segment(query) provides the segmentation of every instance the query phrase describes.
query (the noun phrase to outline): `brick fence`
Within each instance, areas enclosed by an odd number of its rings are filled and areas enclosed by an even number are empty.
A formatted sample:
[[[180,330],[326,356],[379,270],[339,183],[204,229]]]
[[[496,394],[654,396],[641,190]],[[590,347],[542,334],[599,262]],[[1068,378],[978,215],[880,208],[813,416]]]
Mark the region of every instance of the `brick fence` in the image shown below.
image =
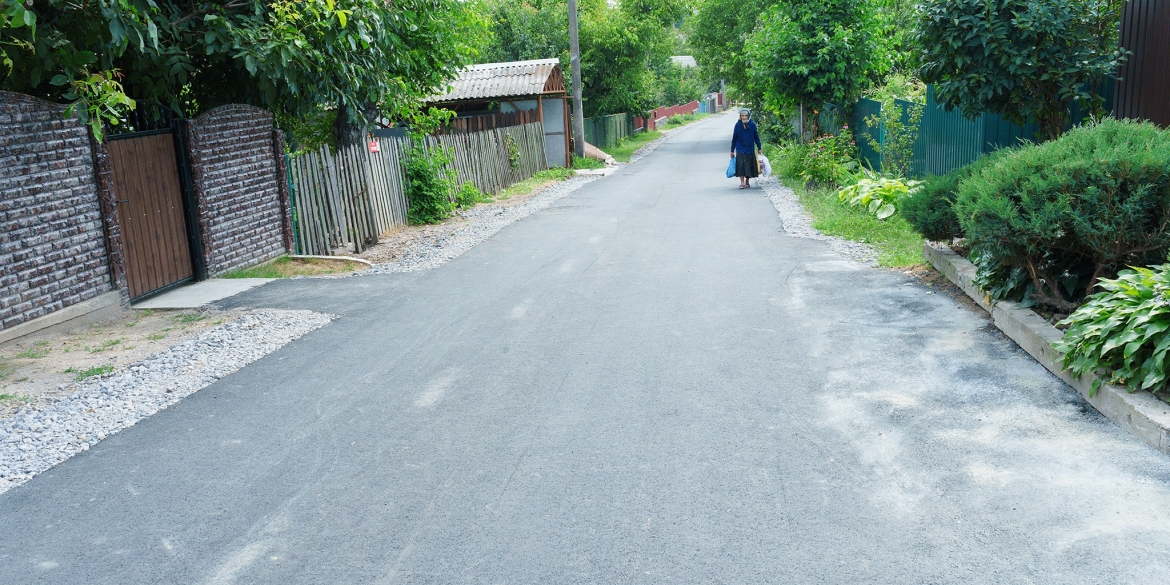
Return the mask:
[[[695,113],[699,111],[699,101],[694,101],[689,103],[678,105],[661,107],[651,111],[648,118],[636,117],[634,121],[635,128],[643,128],[648,131],[653,131],[660,125],[664,124],[671,116],[689,114]]]
[[[88,128],[76,119],[63,117],[65,107],[22,94],[0,92],[0,332],[99,296],[115,305],[117,296],[105,293],[120,292],[124,304],[129,298],[123,250],[123,228],[114,183],[107,149],[93,140]],[[231,105],[213,109],[193,120],[181,121],[186,130],[195,212],[208,275],[214,277],[233,269],[251,266],[276,257],[292,249],[292,233],[283,138],[268,112],[251,106]],[[92,302],[72,310],[82,312]]]
[[[292,242],[285,176],[282,139],[273,128],[273,115],[267,111],[247,105],[229,105],[210,110],[189,122],[190,157],[207,271],[210,276],[217,276],[236,268],[251,266],[276,257],[288,251]]]
[[[0,331],[114,290],[88,129],[77,120],[63,118],[64,107],[21,94],[0,92]]]

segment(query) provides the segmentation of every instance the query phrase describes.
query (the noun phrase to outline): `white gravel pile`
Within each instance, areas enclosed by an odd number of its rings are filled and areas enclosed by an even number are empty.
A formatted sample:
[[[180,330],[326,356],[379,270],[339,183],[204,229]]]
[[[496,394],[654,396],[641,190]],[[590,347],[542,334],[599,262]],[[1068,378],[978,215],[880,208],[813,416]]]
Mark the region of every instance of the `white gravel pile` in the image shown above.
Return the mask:
[[[792,189],[784,186],[774,177],[758,179],[758,184],[763,188],[765,195],[774,205],[780,217],[785,233],[793,237],[823,241],[827,242],[832,250],[845,257],[872,266],[877,266],[877,253],[870,245],[826,235],[813,228],[811,219],[806,213]]]
[[[76,392],[40,409],[24,408],[11,418],[0,420],[0,494],[18,485],[111,435],[130,426],[294,340],[329,323],[332,316],[310,311],[278,310],[254,310],[234,321],[208,331],[188,341],[153,355],[120,371],[84,382]]]
[[[362,275],[419,271],[436,268],[453,259],[492,236],[508,225],[543,209],[589,182],[596,180],[597,176],[577,176],[549,187],[522,204],[508,207],[496,205],[479,207],[460,213],[469,223],[450,233],[428,237],[406,250],[401,259],[379,264],[357,274]]]

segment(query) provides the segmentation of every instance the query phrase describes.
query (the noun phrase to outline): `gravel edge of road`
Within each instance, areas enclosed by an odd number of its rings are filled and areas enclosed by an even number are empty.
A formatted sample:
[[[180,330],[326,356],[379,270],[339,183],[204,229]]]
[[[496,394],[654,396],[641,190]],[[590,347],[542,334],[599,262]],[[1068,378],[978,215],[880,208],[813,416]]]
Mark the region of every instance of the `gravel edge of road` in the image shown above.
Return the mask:
[[[762,189],[765,195],[773,204],[780,218],[784,232],[790,236],[799,238],[825,241],[833,251],[849,259],[874,267],[878,266],[876,250],[870,245],[824,234],[813,227],[811,218],[806,212],[792,189],[783,185],[774,177],[760,178],[757,183]]]
[[[313,311],[260,309],[249,312],[238,319],[205,332],[190,340],[154,354],[119,371],[84,382],[77,391],[44,408],[24,408],[11,417],[0,421],[0,495],[113,434],[127,428],[312,331],[327,325],[335,317]]]
[[[449,233],[426,238],[406,250],[401,259],[375,265],[361,272],[339,276],[323,276],[311,278],[347,278],[353,276],[421,271],[436,268],[455,258],[491,237],[507,226],[549,206],[556,201],[570,194],[586,184],[598,179],[598,176],[577,176],[548,187],[522,204],[510,207],[490,206],[477,207],[459,214],[469,222]]]

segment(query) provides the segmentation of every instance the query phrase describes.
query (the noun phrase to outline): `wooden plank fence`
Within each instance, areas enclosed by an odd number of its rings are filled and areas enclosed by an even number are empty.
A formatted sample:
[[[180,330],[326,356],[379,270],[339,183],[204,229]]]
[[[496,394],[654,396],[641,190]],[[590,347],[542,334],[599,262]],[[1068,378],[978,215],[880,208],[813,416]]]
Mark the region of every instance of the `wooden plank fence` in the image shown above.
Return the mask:
[[[406,197],[403,158],[412,145],[408,137],[377,138],[379,152],[371,153],[365,144],[334,150],[328,147],[292,158],[289,167],[297,251],[301,254],[330,255],[337,253],[361,253],[387,231],[407,224],[408,201]],[[427,150],[444,147],[452,150],[458,186],[469,181],[485,193],[494,194],[546,168],[543,127],[539,122],[479,132],[428,136],[423,140]]]

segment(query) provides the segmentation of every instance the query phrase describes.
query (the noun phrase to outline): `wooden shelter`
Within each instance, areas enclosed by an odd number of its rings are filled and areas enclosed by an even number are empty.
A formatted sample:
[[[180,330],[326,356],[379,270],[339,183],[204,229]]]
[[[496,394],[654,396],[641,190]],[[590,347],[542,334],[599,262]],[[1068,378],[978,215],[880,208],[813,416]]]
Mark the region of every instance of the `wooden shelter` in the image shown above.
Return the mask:
[[[487,125],[487,117],[498,119],[536,120],[542,123],[545,135],[545,149],[548,166],[570,166],[570,113],[563,74],[557,58],[473,65],[463,70],[458,78],[452,82],[448,93],[428,99],[428,105],[452,110],[457,113],[456,127],[478,128]]]

